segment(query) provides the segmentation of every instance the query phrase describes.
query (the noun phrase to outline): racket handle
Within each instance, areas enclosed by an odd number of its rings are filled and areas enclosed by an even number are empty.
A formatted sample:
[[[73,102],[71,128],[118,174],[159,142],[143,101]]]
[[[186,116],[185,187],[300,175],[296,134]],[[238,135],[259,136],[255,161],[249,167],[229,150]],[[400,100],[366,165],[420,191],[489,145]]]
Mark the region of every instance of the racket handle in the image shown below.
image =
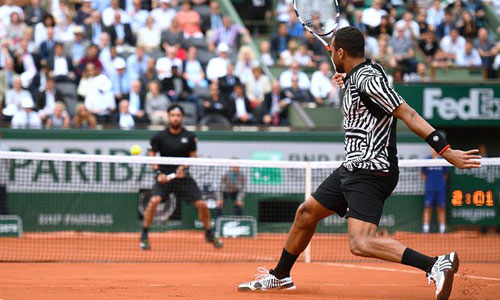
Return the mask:
[[[175,173],[171,173],[167,175],[167,178],[170,180],[172,180],[176,178],[176,174]]]

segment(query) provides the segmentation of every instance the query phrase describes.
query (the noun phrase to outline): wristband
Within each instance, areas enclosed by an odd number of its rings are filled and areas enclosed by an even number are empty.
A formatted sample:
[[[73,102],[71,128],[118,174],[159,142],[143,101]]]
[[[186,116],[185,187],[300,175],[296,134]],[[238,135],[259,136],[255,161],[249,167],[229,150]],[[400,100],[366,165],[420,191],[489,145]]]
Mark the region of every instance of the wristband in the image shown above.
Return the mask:
[[[446,140],[436,129],[435,131],[428,135],[425,140],[436,152],[440,155],[451,146],[449,144]]]

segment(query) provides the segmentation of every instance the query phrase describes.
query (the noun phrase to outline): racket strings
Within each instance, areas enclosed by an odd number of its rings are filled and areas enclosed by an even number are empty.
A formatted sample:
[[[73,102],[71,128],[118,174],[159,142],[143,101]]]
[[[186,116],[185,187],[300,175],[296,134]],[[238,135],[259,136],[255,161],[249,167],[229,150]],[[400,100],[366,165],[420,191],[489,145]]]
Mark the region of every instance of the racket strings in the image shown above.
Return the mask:
[[[303,24],[308,27],[308,29],[319,35],[327,35],[332,33],[337,28],[339,11],[336,0],[311,1],[303,0],[296,0],[295,3],[296,10]]]

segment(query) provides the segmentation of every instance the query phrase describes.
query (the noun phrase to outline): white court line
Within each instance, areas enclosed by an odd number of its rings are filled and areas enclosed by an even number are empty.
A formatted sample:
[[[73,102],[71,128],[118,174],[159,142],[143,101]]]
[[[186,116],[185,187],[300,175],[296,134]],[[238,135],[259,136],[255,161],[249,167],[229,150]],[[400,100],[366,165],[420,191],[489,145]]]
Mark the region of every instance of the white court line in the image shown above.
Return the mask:
[[[422,274],[422,272],[410,270],[406,270],[393,268],[380,267],[368,266],[349,264],[339,263],[316,263],[322,265],[339,267],[354,268],[369,270],[383,271],[394,272],[408,273],[415,274]],[[483,280],[500,281],[500,278],[488,277],[471,275],[465,274],[464,277],[468,279],[478,279]]]

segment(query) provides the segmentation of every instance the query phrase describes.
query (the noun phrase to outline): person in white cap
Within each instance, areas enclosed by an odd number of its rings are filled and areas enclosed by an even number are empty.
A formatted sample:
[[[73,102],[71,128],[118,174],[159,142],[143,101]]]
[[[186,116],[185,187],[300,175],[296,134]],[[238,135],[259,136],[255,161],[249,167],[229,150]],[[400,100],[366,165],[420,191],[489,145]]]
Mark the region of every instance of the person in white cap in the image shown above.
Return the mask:
[[[74,32],[74,40],[65,44],[65,52],[72,60],[74,66],[77,66],[82,58],[85,56],[86,50],[90,43],[89,41],[84,39],[85,28],[80,25],[74,27],[73,34]]]
[[[40,129],[42,126],[42,122],[37,112],[33,111],[34,103],[31,97],[26,97],[21,100],[21,106],[22,110],[17,111],[14,115],[11,122],[11,127],[15,129],[27,129],[25,128]]]
[[[212,81],[224,76],[227,74],[227,66],[230,61],[228,57],[229,48],[226,43],[220,43],[217,48],[218,56],[210,59],[208,63],[206,71],[208,79]]]
[[[116,71],[111,77],[112,86],[113,92],[117,101],[123,100],[123,95],[130,92],[130,83],[133,78],[127,70],[127,66],[125,61],[122,57],[118,57],[114,59],[113,64]]]
[[[155,9],[151,12],[151,16],[154,18],[156,26],[162,30],[165,30],[169,28],[172,21],[175,16],[176,16],[177,12],[173,9],[169,7],[170,0],[160,0],[160,7],[159,7]]]

